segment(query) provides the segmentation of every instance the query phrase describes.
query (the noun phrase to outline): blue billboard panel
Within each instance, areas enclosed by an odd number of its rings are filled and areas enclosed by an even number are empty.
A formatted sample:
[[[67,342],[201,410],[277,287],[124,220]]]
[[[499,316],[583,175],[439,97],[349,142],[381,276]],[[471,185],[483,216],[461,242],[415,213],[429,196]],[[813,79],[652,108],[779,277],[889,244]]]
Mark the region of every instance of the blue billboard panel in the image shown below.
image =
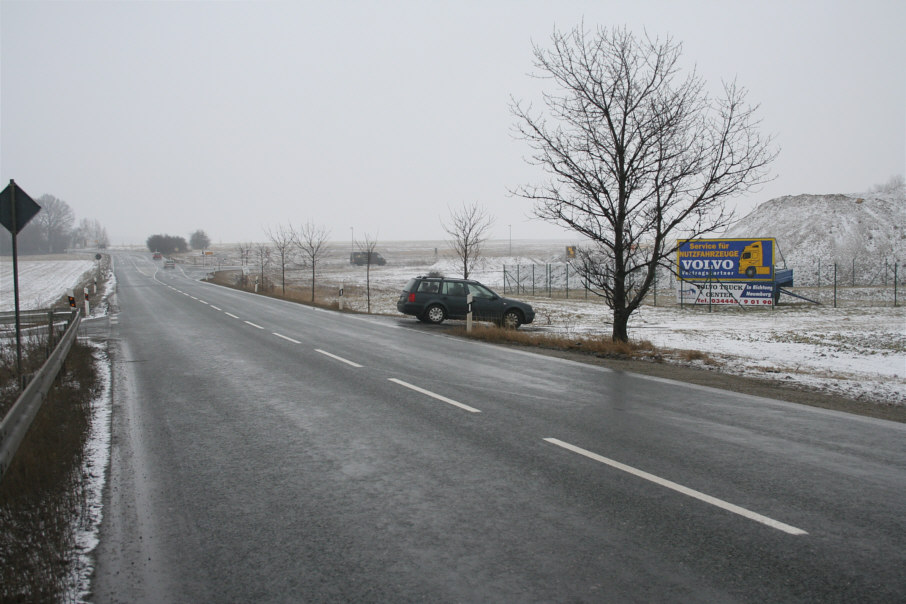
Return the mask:
[[[680,279],[700,281],[714,280],[723,281],[770,282],[774,279],[774,255],[775,241],[772,237],[758,239],[703,239],[679,240],[677,254],[677,274]]]

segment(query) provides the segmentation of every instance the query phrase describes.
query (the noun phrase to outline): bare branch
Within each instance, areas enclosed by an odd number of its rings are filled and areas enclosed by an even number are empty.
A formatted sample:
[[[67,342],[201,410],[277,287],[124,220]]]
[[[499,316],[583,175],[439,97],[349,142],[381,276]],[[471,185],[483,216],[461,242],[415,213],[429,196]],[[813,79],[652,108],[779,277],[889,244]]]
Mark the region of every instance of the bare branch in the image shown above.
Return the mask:
[[[371,310],[370,285],[370,274],[372,262],[374,257],[377,240],[367,233],[360,239],[355,242],[356,246],[361,252],[365,253],[366,261],[366,301],[367,311],[370,315]]]
[[[318,263],[326,253],[326,243],[330,232],[324,227],[317,226],[310,222],[307,222],[298,229],[300,230],[293,232],[293,238],[296,246],[302,254],[307,266],[311,269],[311,302],[315,301],[316,268]]]
[[[265,234],[273,245],[278,260],[280,264],[282,293],[285,295],[286,291],[286,268],[288,263],[292,257],[292,252],[294,248],[294,232],[291,225],[284,226],[279,224],[276,228],[265,227]]]
[[[625,29],[599,29],[590,33],[579,27],[567,33],[554,31],[549,48],[534,47],[535,66],[541,78],[553,82],[556,91],[543,93],[545,111],[537,112],[513,99],[511,110],[516,119],[517,136],[527,142],[532,152],[526,162],[541,167],[547,178],[539,184],[520,186],[512,192],[533,202],[535,214],[541,218],[567,227],[592,242],[578,264],[588,284],[597,288],[614,312],[613,339],[627,340],[626,326],[629,316],[638,308],[653,282],[657,265],[673,251],[679,235],[695,237],[723,229],[733,220],[725,201],[767,181],[767,168],[776,155],[771,138],[759,135],[756,108],[746,104],[746,91],[734,83],[724,84],[724,95],[713,103],[704,92],[704,82],[695,72],[682,76],[679,68],[682,46],[669,38],[662,40],[636,36]]]
[[[487,238],[487,234],[494,221],[484,208],[480,207],[476,202],[469,206],[464,204],[457,210],[450,210],[450,215],[447,222],[443,222],[442,226],[451,238],[449,244],[460,260],[462,265],[463,278],[467,279],[481,256],[481,247]]]

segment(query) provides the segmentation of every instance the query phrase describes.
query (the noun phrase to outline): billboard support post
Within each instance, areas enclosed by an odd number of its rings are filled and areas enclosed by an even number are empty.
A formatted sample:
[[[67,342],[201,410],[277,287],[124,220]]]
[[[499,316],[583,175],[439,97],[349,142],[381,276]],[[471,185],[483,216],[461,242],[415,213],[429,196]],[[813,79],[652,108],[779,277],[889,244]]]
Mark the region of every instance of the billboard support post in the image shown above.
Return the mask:
[[[834,308],[838,307],[837,306],[837,265],[838,264],[834,263],[833,292]]]
[[[895,263],[894,268],[894,307],[898,306],[897,301],[897,285],[898,267],[898,263]]]

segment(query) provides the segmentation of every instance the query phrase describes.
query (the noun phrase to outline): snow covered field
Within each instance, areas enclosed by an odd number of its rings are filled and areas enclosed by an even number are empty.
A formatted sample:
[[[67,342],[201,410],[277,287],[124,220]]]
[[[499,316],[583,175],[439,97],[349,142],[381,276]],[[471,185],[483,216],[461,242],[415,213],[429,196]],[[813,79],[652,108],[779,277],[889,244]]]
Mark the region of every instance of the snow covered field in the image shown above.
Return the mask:
[[[734,307],[680,306],[675,302],[675,293],[662,285],[657,306],[645,305],[630,320],[630,338],[649,341],[659,348],[703,351],[708,359],[683,362],[718,367],[727,374],[760,377],[821,388],[853,398],[906,406],[906,291],[899,291],[899,307],[893,307],[893,287],[842,289],[837,292],[838,304],[834,309],[832,289],[809,289],[799,292],[824,302],[819,306],[784,297],[776,309],[746,309]],[[503,266],[537,265],[536,295],[506,293],[510,296],[531,302],[537,313],[535,323],[523,328],[527,331],[582,337],[610,337],[610,310],[596,297],[574,287],[569,299],[547,297],[541,286],[543,265],[558,261],[567,242],[494,242],[486,245],[486,259],[472,277],[503,293]],[[443,242],[390,242],[377,248],[388,258],[388,265],[371,267],[372,312],[397,315],[396,300],[407,279],[434,271],[454,277],[462,273]],[[345,254],[338,252],[329,256],[318,279],[324,283],[364,286],[365,268],[348,265],[348,245]],[[351,300],[355,309],[365,309],[364,300]]]
[[[746,310],[728,307],[681,307],[673,302],[673,296],[665,289],[659,295],[659,306],[644,306],[630,322],[630,338],[649,341],[659,348],[705,351],[708,359],[690,362],[717,366],[728,374],[763,377],[817,387],[856,398],[906,406],[906,310],[902,303],[894,309],[889,291],[864,290],[859,297],[864,299],[856,303],[841,292],[839,306],[802,304],[782,305],[774,309]],[[395,315],[398,292],[409,278],[435,270],[451,276],[458,274],[456,264],[440,241],[413,243],[389,243],[378,248],[388,259],[388,265],[371,269],[372,312]],[[519,295],[536,307],[537,321],[525,329],[530,332],[555,333],[576,338],[609,335],[609,310],[592,295],[586,300],[581,290],[575,290],[569,299]],[[66,293],[95,267],[93,261],[77,257],[20,261],[20,298],[23,309],[45,307]],[[474,277],[502,293],[502,265],[551,262],[551,249],[560,249],[559,244],[530,245],[520,241],[512,251],[506,241],[487,246],[488,259]],[[331,253],[318,276],[319,283],[364,286],[365,268],[348,265],[348,247]],[[13,309],[11,264],[7,258],[2,265],[0,311]],[[363,299],[350,299],[355,308],[365,308]]]
[[[83,281],[96,268],[96,262],[85,255],[51,256],[18,258],[18,274],[20,310],[44,309],[52,306],[61,296],[68,295],[72,288]],[[4,256],[0,262],[0,312],[15,310],[12,258]]]

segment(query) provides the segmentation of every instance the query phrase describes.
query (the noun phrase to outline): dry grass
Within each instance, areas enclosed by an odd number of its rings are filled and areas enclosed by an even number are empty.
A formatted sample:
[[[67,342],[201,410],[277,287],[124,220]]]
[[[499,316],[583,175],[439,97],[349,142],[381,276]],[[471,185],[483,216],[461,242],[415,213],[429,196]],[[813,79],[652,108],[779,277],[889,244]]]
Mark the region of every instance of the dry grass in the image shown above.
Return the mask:
[[[255,291],[255,286],[253,282],[242,282],[238,271],[219,271],[206,281],[215,284],[274,298],[282,299],[302,304],[337,310],[339,305],[336,300],[337,292],[336,288],[320,286],[316,283],[313,302],[311,287],[288,285],[285,290],[281,287],[266,283]],[[345,288],[350,296],[360,294],[364,288],[349,286]]]
[[[0,484],[0,602],[42,602],[61,601],[66,597],[67,579],[76,548],[74,535],[86,512],[84,482],[81,472],[84,449],[90,428],[91,406],[99,384],[91,350],[76,343],[68,356],[64,373],[55,383]],[[7,362],[3,363],[3,377],[11,375]]]
[[[716,363],[713,359],[711,359],[707,353],[699,350],[682,350],[677,352],[682,360],[689,362],[693,362],[700,361],[706,364],[712,365]]]
[[[461,328],[461,335],[488,342],[514,344],[531,347],[580,352],[606,358],[637,359],[657,359],[659,354],[656,348],[648,341],[615,342],[608,338],[576,337],[554,335],[508,329],[484,324],[476,324],[470,334]]]

